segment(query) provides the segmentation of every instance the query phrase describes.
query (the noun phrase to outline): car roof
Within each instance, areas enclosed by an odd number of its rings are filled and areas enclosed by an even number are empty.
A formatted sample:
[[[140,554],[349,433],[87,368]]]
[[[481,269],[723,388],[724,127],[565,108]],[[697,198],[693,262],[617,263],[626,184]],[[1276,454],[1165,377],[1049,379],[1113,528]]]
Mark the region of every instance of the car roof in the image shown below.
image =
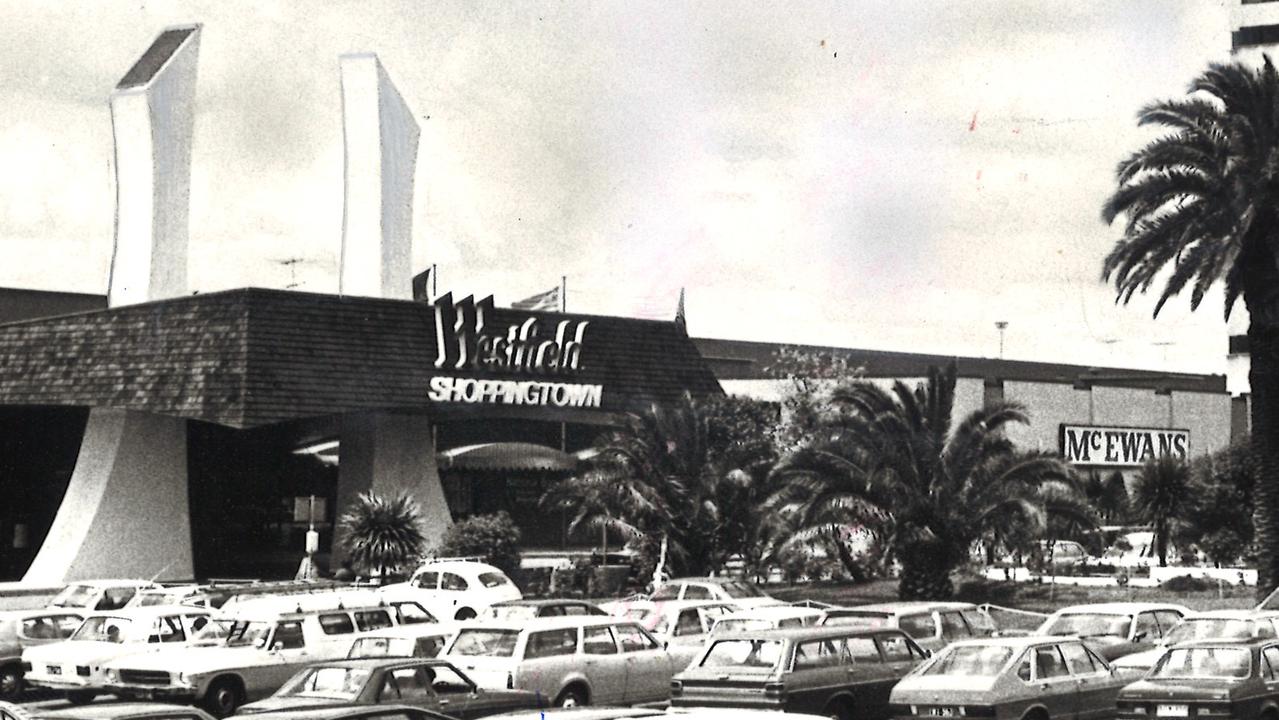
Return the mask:
[[[154,617],[181,614],[212,614],[209,609],[192,605],[176,604],[168,604],[164,605],[130,606],[108,611],[95,611],[85,615],[86,619],[97,617],[106,617],[136,619],[149,619]]]
[[[681,577],[679,578],[672,578],[660,584],[662,586],[675,584],[698,583],[716,585],[722,585],[732,583],[741,583],[752,584],[747,581],[731,577]]]
[[[703,600],[685,600],[653,601],[655,610],[659,612],[665,612],[675,610],[682,610],[690,608],[717,606],[722,606],[733,607],[734,603],[730,600],[721,600],[705,599]]]
[[[360,657],[362,658],[338,659],[312,662],[306,667],[336,667],[370,669],[375,669],[383,667],[399,667],[423,665],[452,666],[449,662],[436,658],[405,658],[383,657]]]
[[[1071,636],[1041,635],[1028,635],[1022,636],[988,637],[955,641],[949,644],[948,647],[968,646],[992,646],[1009,647],[1014,649],[1030,647],[1041,644],[1063,642],[1082,642],[1079,637]]]
[[[889,614],[904,614],[916,612],[936,610],[955,610],[976,609],[976,605],[971,603],[947,601],[898,601],[894,602],[875,603],[852,606],[840,606],[827,609],[833,613],[837,612],[852,611],[879,612]]]
[[[1182,605],[1170,603],[1148,602],[1130,602],[1108,602],[1084,604],[1064,607],[1057,610],[1055,614],[1093,613],[1104,614],[1129,614],[1149,610],[1173,610],[1185,613],[1189,611]]]
[[[1248,648],[1256,648],[1271,645],[1279,644],[1279,639],[1273,638],[1249,638],[1245,639],[1205,639],[1182,642],[1172,646],[1173,649],[1202,647],[1221,648],[1233,647]]]
[[[448,716],[421,708],[416,708],[403,705],[377,704],[369,705],[347,704],[335,706],[311,706],[303,708],[276,710],[253,714],[253,718],[299,718],[307,720],[328,720],[346,717],[361,717],[369,715],[385,716],[401,712],[410,717],[417,714],[423,714],[439,718],[448,718]]]
[[[408,638],[413,639],[441,635],[448,635],[456,632],[458,628],[458,623],[415,623],[404,625],[400,625],[379,629],[374,632],[361,633],[357,639],[376,638]]]
[[[870,636],[882,634],[895,634],[905,636],[903,632],[894,628],[861,628],[844,625],[826,625],[795,628],[763,629],[764,630],[735,632],[715,639],[720,641],[734,639],[764,639],[777,640],[792,639],[796,642],[834,637],[859,636]]]
[[[721,619],[765,619],[803,617],[818,617],[824,613],[820,609],[786,605],[771,605],[736,611],[726,615]]]
[[[609,625],[623,623],[637,623],[634,619],[610,615],[575,615],[571,616],[558,616],[540,617],[506,621],[502,620],[491,620],[469,621],[461,624],[459,630],[482,629],[528,630],[533,631],[571,627]]]
[[[420,566],[414,571],[415,575],[424,571],[438,571],[443,570],[456,572],[461,571],[466,571],[470,573],[478,573],[495,572],[505,574],[497,567],[483,562],[467,560],[437,560],[427,562]]]
[[[1279,618],[1279,611],[1247,609],[1217,609],[1202,611],[1192,611],[1186,615],[1184,619],[1226,619],[1257,620]]]
[[[26,710],[33,718],[48,718],[52,720],[109,720],[122,717],[153,716],[166,716],[176,712],[191,713],[202,712],[187,705],[146,702],[117,702],[113,703],[96,703],[87,705],[52,709],[32,708]]]
[[[501,607],[518,606],[543,607],[557,605],[571,605],[597,607],[595,603],[579,599],[563,598],[523,599],[501,601],[493,603],[490,607],[497,606]]]

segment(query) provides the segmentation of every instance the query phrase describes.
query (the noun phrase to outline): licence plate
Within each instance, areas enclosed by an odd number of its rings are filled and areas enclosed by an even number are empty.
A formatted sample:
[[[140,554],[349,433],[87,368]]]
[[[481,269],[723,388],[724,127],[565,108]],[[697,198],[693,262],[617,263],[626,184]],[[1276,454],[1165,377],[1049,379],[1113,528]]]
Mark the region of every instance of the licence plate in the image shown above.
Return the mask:
[[[47,666],[48,674],[53,675],[61,675],[61,666]]]
[[[1156,715],[1163,717],[1189,717],[1189,712],[1188,705],[1184,704],[1158,704],[1156,707]]]
[[[959,707],[947,706],[938,706],[929,708],[927,715],[937,717],[944,717],[948,718],[953,717],[959,717],[961,714]]]

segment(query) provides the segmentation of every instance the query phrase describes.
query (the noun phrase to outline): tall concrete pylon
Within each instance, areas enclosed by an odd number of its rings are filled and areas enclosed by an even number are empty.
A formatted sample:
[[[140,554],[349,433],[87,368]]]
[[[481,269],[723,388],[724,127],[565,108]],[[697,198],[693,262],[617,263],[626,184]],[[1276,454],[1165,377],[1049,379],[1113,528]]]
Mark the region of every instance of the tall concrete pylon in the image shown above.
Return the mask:
[[[340,63],[345,159],[345,182],[340,284],[340,294],[412,300],[412,215],[415,166],[420,129],[411,111],[374,53],[341,55]]]
[[[191,578],[194,574],[188,500],[187,429],[183,419],[105,408],[92,408],[73,473],[51,529],[23,581],[47,584],[100,577]],[[119,82],[110,98],[116,158],[116,225],[107,304],[113,307],[185,295],[191,162],[196,76],[200,26],[194,25],[166,28]]]
[[[344,54],[340,59],[345,165],[344,215],[340,275],[340,294],[412,300],[412,216],[414,177],[420,129],[409,107],[374,53]],[[419,413],[370,412],[343,416],[340,425],[339,477],[336,509],[339,515],[350,509],[361,492],[390,496],[407,491],[422,507],[428,542],[437,541],[451,521],[438,472],[430,417]],[[341,559],[344,533],[340,526],[334,539],[334,556]]]

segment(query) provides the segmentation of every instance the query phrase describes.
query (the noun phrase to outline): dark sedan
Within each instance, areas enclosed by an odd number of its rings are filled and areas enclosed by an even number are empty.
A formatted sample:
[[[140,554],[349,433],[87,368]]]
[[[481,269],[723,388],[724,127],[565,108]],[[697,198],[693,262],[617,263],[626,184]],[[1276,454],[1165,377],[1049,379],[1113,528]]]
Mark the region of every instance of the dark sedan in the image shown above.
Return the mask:
[[[1124,687],[1118,697],[1118,718],[1147,720],[1154,718],[1256,718],[1273,717],[1279,710],[1279,640],[1271,639],[1250,642],[1200,641],[1176,645],[1168,650],[1145,678]]]
[[[339,705],[408,705],[466,720],[514,710],[541,708],[544,704],[535,693],[518,690],[494,690],[478,688],[472,680],[447,661],[438,659],[407,659],[365,658],[311,665],[298,673],[269,698],[241,707],[240,714],[252,714]]]

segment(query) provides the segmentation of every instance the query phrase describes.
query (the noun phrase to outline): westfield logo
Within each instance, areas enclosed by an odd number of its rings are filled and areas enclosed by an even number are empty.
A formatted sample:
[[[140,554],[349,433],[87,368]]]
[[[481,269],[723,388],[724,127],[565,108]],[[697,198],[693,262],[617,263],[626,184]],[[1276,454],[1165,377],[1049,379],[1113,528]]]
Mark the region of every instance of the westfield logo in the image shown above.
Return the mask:
[[[504,326],[490,326],[494,314],[492,295],[476,302],[469,296],[454,303],[450,292],[438,298],[434,304],[437,348],[434,367],[441,370],[474,369],[552,374],[575,372],[580,369],[582,344],[589,321],[563,320],[551,324],[531,315],[518,324]]]

